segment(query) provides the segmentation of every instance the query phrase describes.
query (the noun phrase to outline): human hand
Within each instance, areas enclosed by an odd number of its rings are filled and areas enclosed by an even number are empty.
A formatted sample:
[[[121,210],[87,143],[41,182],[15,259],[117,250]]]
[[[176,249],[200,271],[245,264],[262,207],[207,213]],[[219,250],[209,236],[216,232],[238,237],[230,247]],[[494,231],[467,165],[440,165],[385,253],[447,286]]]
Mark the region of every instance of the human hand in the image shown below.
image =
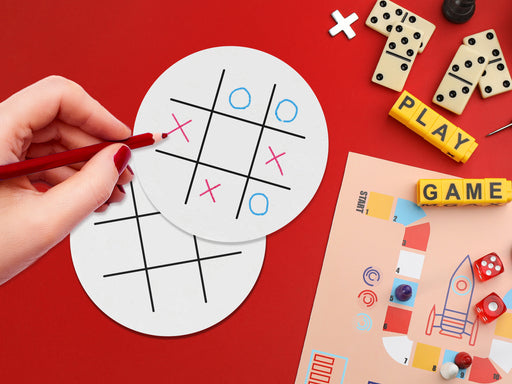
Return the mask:
[[[125,170],[131,154],[129,148],[121,144],[111,144],[86,163],[52,169],[31,175],[0,181],[0,285],[31,264],[64,238],[82,220],[92,212],[105,210],[110,203],[120,201],[124,196],[123,185],[134,177],[129,168]],[[18,92],[0,104],[0,165],[7,164],[93,144],[106,140],[120,140],[130,137],[131,130],[113,116],[77,84],[61,77],[53,76],[42,80]],[[40,191],[32,184],[41,180],[50,187],[45,193]]]

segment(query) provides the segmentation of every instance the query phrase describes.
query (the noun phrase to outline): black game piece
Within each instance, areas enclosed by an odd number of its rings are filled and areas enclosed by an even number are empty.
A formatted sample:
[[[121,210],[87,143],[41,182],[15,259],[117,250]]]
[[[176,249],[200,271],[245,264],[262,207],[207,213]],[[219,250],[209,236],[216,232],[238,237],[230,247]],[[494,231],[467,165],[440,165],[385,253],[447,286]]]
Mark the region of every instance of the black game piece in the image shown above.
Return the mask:
[[[464,23],[470,19],[473,15],[475,10],[475,0],[444,0],[442,7],[443,15],[451,22],[459,24]]]

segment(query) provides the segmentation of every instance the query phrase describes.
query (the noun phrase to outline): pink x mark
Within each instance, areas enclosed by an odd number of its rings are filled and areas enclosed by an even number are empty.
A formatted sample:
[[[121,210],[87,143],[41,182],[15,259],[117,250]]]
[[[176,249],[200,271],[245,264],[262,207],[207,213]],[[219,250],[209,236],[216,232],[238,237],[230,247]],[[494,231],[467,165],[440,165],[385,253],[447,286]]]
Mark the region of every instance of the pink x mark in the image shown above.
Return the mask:
[[[216,202],[212,192],[212,190],[220,186],[222,184],[218,184],[213,187],[210,187],[210,186],[207,179],[205,179],[206,184],[208,189],[204,192],[199,195],[202,196],[206,194],[206,193],[210,193],[212,199],[214,203]]]
[[[192,121],[193,120],[190,120],[182,124],[180,124],[174,114],[172,114],[173,117],[175,121],[178,126],[178,127],[174,129],[169,132],[168,133],[168,134],[172,133],[177,130],[179,129],[181,131],[185,138],[188,143],[189,141],[189,140],[185,133],[183,129],[183,125],[184,126]]]
[[[285,155],[285,152],[282,153],[276,156],[271,147],[270,146],[268,147],[273,157],[268,161],[264,164],[268,164],[272,161],[275,161],[278,167],[281,174],[282,175],[284,175],[282,169],[278,160],[277,159],[282,156]]]

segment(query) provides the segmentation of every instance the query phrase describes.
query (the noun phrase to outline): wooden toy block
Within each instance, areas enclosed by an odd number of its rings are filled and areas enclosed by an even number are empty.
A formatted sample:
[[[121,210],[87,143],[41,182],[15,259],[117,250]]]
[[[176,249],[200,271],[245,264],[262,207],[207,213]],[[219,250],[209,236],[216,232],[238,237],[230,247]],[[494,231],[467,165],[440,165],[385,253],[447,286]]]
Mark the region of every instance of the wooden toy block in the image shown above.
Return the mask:
[[[465,45],[461,45],[457,51],[448,68],[433,98],[433,102],[457,114],[462,113],[480,78],[488,62],[487,56],[476,50]]]
[[[450,122],[441,115],[437,114],[437,118],[434,123],[429,129],[426,134],[424,138],[429,142],[437,147],[446,154],[447,152],[445,149],[450,138],[454,135],[458,128],[457,126]]]
[[[457,161],[465,163],[469,158],[475,150],[478,145],[476,143],[474,138],[462,130],[461,128],[457,127],[455,133],[449,138],[447,143],[443,150],[445,153],[453,158]]]
[[[506,179],[502,178],[486,178],[484,186],[484,200],[486,204],[493,205],[500,205],[511,200],[512,200],[512,182]]]
[[[432,109],[425,105],[426,104],[421,103],[419,107],[413,114],[410,120],[409,128],[419,134],[426,139],[431,130],[431,128],[438,119],[440,115]]]
[[[504,58],[503,52],[500,46],[496,33],[493,29],[491,29],[463,38],[464,45],[465,44],[477,50],[489,58],[489,62],[478,83],[481,94],[484,99],[498,94],[512,90],[511,84],[512,80]]]
[[[395,23],[411,26],[422,32],[422,42],[418,52],[421,53],[426,46],[435,29],[435,25],[415,14],[402,7],[388,0],[384,1],[378,0],[375,4],[367,19],[365,24],[372,29],[388,37]]]
[[[442,151],[456,161],[465,163],[470,157],[476,149],[478,145],[474,138],[458,127],[453,124],[406,91],[403,91],[389,112],[389,115],[396,119]]]
[[[422,206],[437,206],[442,200],[442,179],[420,179],[417,184],[417,205]]]
[[[459,206],[464,204],[465,198],[463,191],[463,179],[442,179],[441,185],[441,189],[443,201],[443,206]]]
[[[465,205],[477,205],[484,200],[484,179],[463,179],[463,185],[465,196]]]
[[[384,49],[381,55],[375,71],[371,80],[376,83],[397,91],[402,91],[420,46],[422,33],[418,30],[409,26],[397,23],[393,28],[388,38]]]
[[[419,179],[417,185],[417,204],[420,206],[450,206],[473,205],[500,205],[512,201],[512,181],[504,179],[492,179]]]
[[[415,112],[423,103],[408,92],[404,90],[393,106],[388,114],[406,126],[408,124]]]

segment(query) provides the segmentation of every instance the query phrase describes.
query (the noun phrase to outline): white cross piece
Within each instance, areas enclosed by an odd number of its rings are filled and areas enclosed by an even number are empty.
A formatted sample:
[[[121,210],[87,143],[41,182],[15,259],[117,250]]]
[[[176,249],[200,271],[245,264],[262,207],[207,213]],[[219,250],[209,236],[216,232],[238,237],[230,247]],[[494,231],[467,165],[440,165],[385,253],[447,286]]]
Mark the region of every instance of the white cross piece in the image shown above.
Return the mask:
[[[330,35],[334,37],[336,35],[342,31],[345,33],[348,39],[351,39],[356,36],[355,31],[349,26],[354,22],[359,19],[356,13],[352,13],[345,19],[337,9],[331,15],[334,20],[335,20],[337,24],[329,30]]]

